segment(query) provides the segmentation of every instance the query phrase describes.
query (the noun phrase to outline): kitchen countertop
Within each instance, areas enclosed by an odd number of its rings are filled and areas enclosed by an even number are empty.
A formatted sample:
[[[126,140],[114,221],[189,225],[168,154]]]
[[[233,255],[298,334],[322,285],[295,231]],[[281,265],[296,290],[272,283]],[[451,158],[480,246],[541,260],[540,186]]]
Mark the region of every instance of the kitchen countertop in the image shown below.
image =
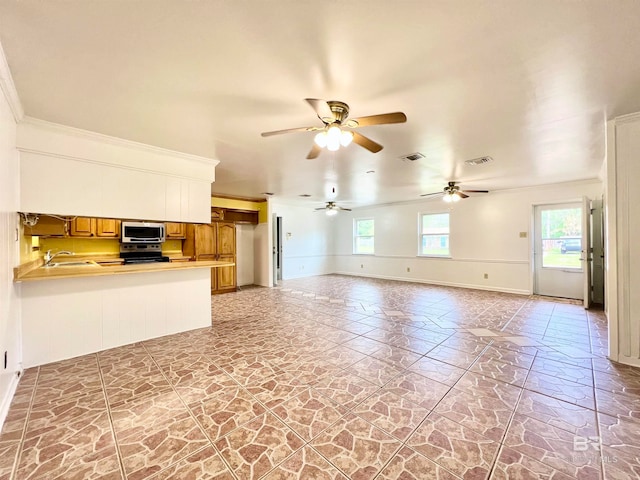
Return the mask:
[[[68,266],[44,267],[42,259],[38,262],[31,262],[31,265],[24,265],[14,269],[14,282],[23,282],[99,276],[171,271],[176,270],[184,270],[198,268],[211,268],[233,266],[234,262],[216,261],[163,262],[137,264],[115,265]],[[66,259],[71,262],[76,259]]]

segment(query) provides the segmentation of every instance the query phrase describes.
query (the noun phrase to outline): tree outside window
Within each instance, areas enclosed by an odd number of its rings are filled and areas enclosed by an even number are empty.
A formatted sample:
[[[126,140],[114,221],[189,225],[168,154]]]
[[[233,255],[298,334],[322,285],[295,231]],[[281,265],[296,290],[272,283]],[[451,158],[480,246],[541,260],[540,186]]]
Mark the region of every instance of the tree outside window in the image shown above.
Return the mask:
[[[370,219],[358,219],[354,220],[354,248],[353,250],[354,254],[374,254],[374,219],[368,218]]]
[[[429,256],[450,256],[449,243],[449,213],[441,213],[439,214],[422,214],[420,225],[421,226],[420,237],[419,254]]]

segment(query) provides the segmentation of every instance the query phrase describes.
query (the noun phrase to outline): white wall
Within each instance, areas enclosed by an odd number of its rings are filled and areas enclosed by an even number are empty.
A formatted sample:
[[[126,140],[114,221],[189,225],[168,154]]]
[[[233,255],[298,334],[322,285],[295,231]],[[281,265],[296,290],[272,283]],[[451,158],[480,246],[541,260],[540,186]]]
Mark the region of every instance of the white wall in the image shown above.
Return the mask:
[[[274,215],[282,218],[282,240],[283,244],[282,273],[282,278],[287,279],[332,273],[334,271],[333,254],[334,250],[333,235],[335,217],[328,217],[323,211],[315,211],[307,205],[294,205],[273,201],[271,205],[272,212],[271,219]]]
[[[237,282],[238,286],[250,285],[254,283],[254,242],[255,240],[254,231],[257,226],[248,224],[236,224],[236,260]]]
[[[357,209],[350,213],[342,212],[336,217],[335,271],[339,273],[432,283],[527,294],[532,292],[532,272],[530,266],[532,246],[531,238],[533,205],[578,200],[585,196],[599,199],[602,193],[602,181],[589,181],[492,192],[485,195],[479,194],[455,204],[445,204],[439,198],[408,203]],[[450,259],[418,257],[418,218],[420,213],[434,213],[450,212]],[[353,219],[369,217],[375,218],[375,255],[352,255]],[[527,238],[520,238],[520,232],[527,232]],[[489,279],[483,278],[486,272]]]
[[[19,265],[19,243],[16,238],[16,230],[18,226],[19,174],[18,153],[15,146],[16,132],[16,121],[7,97],[7,76],[1,79],[2,87],[0,94],[0,429],[6,416],[18,379],[16,372],[21,371],[21,327],[20,320],[21,312],[19,294],[19,288],[13,282],[13,268]],[[4,368],[4,351],[8,354],[8,366]],[[0,61],[4,62],[4,56],[0,47]]]

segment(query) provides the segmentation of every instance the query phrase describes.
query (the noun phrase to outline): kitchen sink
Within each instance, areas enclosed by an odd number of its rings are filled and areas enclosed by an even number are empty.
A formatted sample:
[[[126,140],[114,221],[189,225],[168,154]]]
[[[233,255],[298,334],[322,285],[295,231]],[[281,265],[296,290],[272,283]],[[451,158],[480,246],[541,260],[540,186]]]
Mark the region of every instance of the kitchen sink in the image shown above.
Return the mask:
[[[61,267],[99,267],[100,265],[94,261],[88,260],[83,261],[79,261],[59,262],[53,262],[45,266],[46,268]]]

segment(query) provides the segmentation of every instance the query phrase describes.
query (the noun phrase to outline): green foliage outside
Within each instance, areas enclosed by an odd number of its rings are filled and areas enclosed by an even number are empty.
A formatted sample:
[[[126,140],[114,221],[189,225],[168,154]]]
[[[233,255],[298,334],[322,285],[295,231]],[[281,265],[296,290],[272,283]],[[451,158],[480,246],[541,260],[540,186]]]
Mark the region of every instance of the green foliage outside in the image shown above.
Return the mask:
[[[554,248],[543,252],[543,267],[573,268],[581,268],[581,252],[569,252],[562,254],[559,248]]]

